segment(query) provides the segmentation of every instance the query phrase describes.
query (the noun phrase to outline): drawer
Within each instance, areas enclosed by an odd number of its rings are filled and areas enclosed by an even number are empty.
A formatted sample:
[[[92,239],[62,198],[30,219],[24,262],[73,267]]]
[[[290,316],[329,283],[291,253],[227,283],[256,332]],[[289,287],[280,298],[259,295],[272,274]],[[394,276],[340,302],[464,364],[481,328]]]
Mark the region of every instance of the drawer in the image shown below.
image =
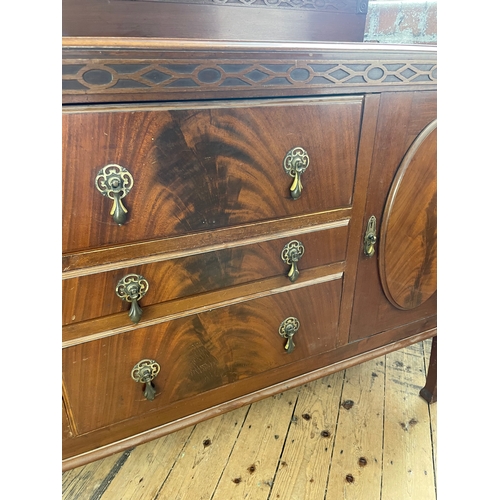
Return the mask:
[[[338,97],[333,98],[286,101],[235,102],[206,105],[198,104],[188,108],[179,105],[103,108],[99,111],[71,108],[63,113],[63,253],[75,252],[99,247],[174,236],[351,206],[362,105],[362,97]],[[114,203],[112,194],[101,194],[106,172],[99,173],[107,165],[118,165],[127,170],[116,182],[119,201],[127,211],[124,224],[118,224],[110,214]],[[284,167],[285,163],[296,167],[303,188],[297,200],[292,197],[291,189],[295,179]],[[108,184],[114,182],[106,177]]]
[[[285,246],[299,242],[303,253],[297,263],[300,281],[300,271],[311,268],[345,260],[348,228],[346,220],[346,225],[335,228],[241,246],[149,264],[64,280],[62,289],[63,303],[63,325],[74,323],[129,310],[130,303],[120,299],[115,291],[118,283],[123,277],[132,274],[144,277],[149,285],[147,292],[139,302],[141,307],[244,283],[273,276],[283,275],[284,282],[288,282],[287,276],[291,268],[281,257]]]
[[[311,356],[334,348],[337,334],[339,309],[343,279],[333,279],[326,282],[183,318],[151,327],[140,329],[63,349],[63,380],[67,402],[79,435],[124,420],[161,411],[168,413],[167,408],[189,398],[203,400],[205,393],[214,389],[224,391],[224,387]],[[130,375],[137,362],[150,358],[159,364],[160,370],[153,382],[157,392],[153,400],[145,399],[142,384],[134,381]],[[291,353],[285,350],[286,339],[280,336],[279,329],[282,322],[288,317],[295,317],[301,325],[293,337],[295,348]],[[242,395],[249,390],[252,382],[245,382],[240,388]]]

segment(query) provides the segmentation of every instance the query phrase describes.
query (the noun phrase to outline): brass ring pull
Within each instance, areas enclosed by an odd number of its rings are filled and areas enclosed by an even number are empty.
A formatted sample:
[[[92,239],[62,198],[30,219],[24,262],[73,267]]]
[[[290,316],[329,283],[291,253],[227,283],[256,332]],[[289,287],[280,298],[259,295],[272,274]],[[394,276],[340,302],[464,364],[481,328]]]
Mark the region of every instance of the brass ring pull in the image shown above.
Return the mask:
[[[309,165],[309,157],[306,151],[300,147],[295,147],[287,153],[284,159],[283,164],[285,172],[295,178],[290,188],[291,195],[294,200],[298,199],[301,195],[303,188],[301,180],[301,176],[308,167]]]
[[[293,240],[286,244],[282,251],[281,256],[283,262],[291,266],[288,273],[288,277],[291,282],[295,282],[299,276],[299,272],[297,264],[298,260],[301,258],[305,251],[303,244],[299,241]]]
[[[132,379],[136,382],[145,384],[144,392],[144,396],[150,401],[154,399],[156,391],[151,381],[156,377],[160,370],[160,365],[156,361],[149,359],[143,359],[136,364],[133,368],[131,374]]]
[[[143,312],[138,303],[139,300],[142,299],[149,289],[149,283],[144,277],[136,274],[130,274],[120,279],[116,287],[116,294],[123,300],[131,303],[131,307],[129,312],[129,316],[132,321],[137,324],[141,317]]]
[[[377,240],[376,233],[376,218],[373,214],[368,220],[367,227],[364,238],[364,248],[363,248],[365,256],[372,257],[375,253],[375,244]]]
[[[116,164],[111,164],[102,168],[98,173],[95,179],[95,183],[96,187],[101,194],[108,197],[113,200],[113,204],[110,213],[117,224],[122,226],[126,221],[126,215],[128,211],[123,204],[122,200],[130,191],[133,185],[133,178],[127,169]]]
[[[285,349],[287,353],[291,353],[295,349],[295,345],[292,338],[298,330],[300,326],[300,323],[297,318],[293,317],[287,317],[281,324],[279,328],[279,335],[287,339],[287,341],[285,345]]]

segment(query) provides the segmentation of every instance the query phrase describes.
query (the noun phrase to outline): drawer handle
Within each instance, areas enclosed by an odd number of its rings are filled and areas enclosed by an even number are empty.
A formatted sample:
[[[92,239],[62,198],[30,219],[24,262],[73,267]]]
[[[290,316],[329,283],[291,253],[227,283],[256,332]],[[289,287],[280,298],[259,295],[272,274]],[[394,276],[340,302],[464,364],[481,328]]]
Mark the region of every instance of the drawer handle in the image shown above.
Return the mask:
[[[368,220],[367,227],[364,238],[364,254],[369,257],[372,257],[375,253],[375,244],[377,240],[376,233],[376,218],[373,214]]]
[[[116,294],[123,300],[131,303],[131,307],[129,312],[129,316],[132,321],[137,324],[141,317],[143,312],[138,303],[138,301],[144,297],[149,288],[149,283],[144,277],[136,274],[130,274],[120,279],[116,287]]]
[[[295,349],[295,345],[293,341],[293,337],[300,327],[300,323],[297,318],[293,317],[289,317],[284,320],[281,324],[279,328],[279,335],[287,339],[285,346],[285,351],[290,354]]]
[[[122,200],[130,191],[133,185],[133,177],[127,169],[116,164],[111,164],[102,168],[98,173],[95,179],[95,183],[96,187],[101,194],[108,197],[113,200],[113,204],[110,213],[117,224],[122,226],[126,221],[128,211],[123,204]]]
[[[150,401],[154,399],[156,391],[151,381],[156,377],[160,370],[160,365],[156,361],[149,359],[143,359],[136,364],[132,369],[131,376],[135,382],[146,384],[144,390],[144,396]]]
[[[295,178],[290,188],[291,195],[294,200],[298,199],[301,195],[303,188],[301,180],[301,176],[308,167],[309,165],[309,157],[306,151],[300,147],[295,147],[288,152],[284,159],[283,165],[285,172]]]
[[[288,276],[291,282],[295,282],[299,276],[299,272],[298,268],[297,263],[304,253],[305,249],[302,243],[296,240],[293,240],[286,244],[282,251],[281,256],[284,263],[291,266],[289,271]]]

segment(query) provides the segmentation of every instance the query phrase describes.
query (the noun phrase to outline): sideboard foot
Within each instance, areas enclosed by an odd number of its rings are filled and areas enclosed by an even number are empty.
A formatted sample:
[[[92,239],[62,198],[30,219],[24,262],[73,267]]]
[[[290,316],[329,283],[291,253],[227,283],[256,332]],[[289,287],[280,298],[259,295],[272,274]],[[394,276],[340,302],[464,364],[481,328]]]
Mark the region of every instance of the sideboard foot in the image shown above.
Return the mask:
[[[426,382],[425,386],[420,390],[420,396],[425,399],[429,404],[433,403],[437,401],[437,335],[432,340],[431,352],[429,365]]]

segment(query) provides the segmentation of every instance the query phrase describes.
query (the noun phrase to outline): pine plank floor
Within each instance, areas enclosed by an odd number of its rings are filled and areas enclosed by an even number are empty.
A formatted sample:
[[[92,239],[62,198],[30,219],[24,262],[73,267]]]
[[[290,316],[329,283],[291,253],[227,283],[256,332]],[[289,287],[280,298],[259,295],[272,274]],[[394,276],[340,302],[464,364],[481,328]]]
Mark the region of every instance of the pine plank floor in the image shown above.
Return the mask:
[[[295,500],[435,500],[437,477],[436,419],[437,403],[429,406],[418,394],[424,384],[430,354],[431,340],[427,340],[236,410],[139,446],[133,449],[63,473],[62,480],[62,499],[67,500]]]

